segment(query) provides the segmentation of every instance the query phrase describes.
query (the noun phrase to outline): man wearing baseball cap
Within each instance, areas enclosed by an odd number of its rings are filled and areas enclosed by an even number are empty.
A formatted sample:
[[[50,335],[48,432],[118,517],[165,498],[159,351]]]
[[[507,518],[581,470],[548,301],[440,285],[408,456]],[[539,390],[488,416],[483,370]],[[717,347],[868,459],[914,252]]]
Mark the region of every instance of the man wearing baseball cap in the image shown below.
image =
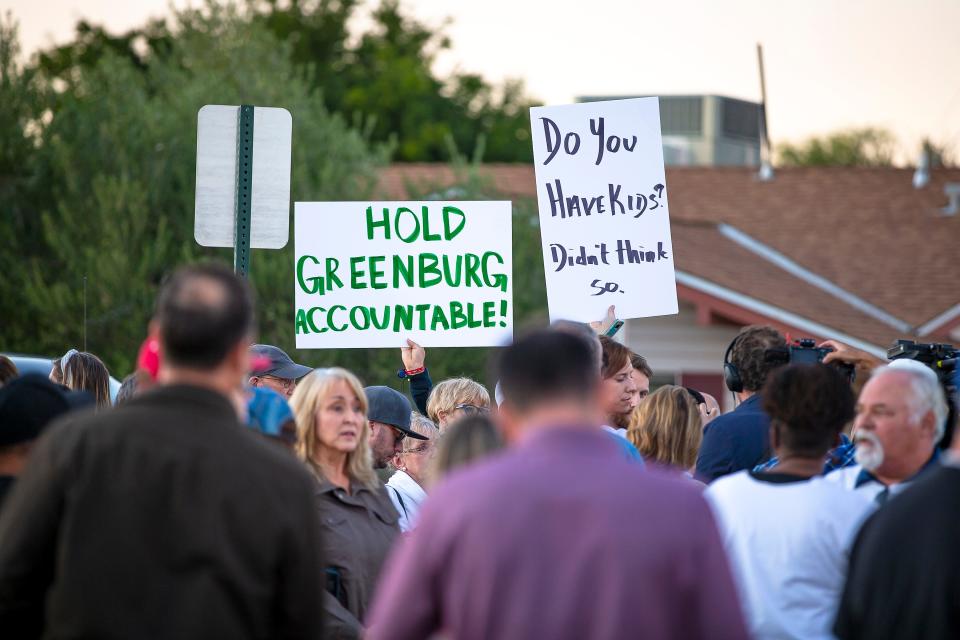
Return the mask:
[[[35,441],[53,420],[73,409],[94,405],[93,397],[85,391],[69,391],[40,374],[26,374],[10,381],[0,391],[0,509],[7,494],[27,462],[30,451]]]
[[[391,458],[401,450],[403,438],[410,437],[420,440],[430,439],[417,433],[410,428],[411,420],[411,406],[406,397],[394,389],[384,386],[372,386],[364,388],[368,401],[368,418],[370,426],[370,447],[372,452],[374,467],[378,469],[384,469]]]
[[[275,346],[262,344],[255,344],[250,346],[250,357],[252,365],[252,374],[248,382],[251,387],[266,387],[275,391],[288,399],[292,396],[297,380],[312,371],[311,367],[304,366],[293,362],[286,352]]]

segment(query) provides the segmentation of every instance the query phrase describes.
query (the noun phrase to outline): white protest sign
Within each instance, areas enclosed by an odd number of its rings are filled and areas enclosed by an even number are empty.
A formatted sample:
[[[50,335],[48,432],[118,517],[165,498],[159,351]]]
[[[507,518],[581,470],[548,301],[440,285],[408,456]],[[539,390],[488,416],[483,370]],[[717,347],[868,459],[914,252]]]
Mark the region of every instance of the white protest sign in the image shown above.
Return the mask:
[[[201,246],[220,247],[233,247],[235,242],[235,203],[237,191],[237,167],[238,147],[237,134],[239,106],[219,105],[204,105],[198,114],[195,214],[195,239]],[[292,117],[284,108],[254,107],[251,195],[251,248],[280,249],[288,242],[291,160]]]
[[[628,318],[675,314],[678,310],[657,97],[530,108],[540,224],[550,319],[595,320],[602,318],[610,305],[615,303],[618,317]]]
[[[513,339],[511,202],[454,202],[432,201],[428,202],[296,202],[294,208],[295,280],[295,327],[297,348],[357,348],[405,346],[408,337],[425,346],[500,346]]]

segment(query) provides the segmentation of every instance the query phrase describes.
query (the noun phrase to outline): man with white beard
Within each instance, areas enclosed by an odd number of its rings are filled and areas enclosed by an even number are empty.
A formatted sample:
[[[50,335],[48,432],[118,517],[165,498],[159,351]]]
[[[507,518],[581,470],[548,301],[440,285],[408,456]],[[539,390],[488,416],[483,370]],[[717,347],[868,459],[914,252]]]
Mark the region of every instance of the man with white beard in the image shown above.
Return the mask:
[[[854,432],[857,465],[837,470],[826,476],[826,480],[840,483],[848,489],[867,493],[879,504],[884,504],[891,495],[898,493],[920,475],[937,466],[939,454],[936,445],[943,433],[947,411],[945,396],[935,373],[919,362],[899,360],[876,370],[861,392],[857,405]]]

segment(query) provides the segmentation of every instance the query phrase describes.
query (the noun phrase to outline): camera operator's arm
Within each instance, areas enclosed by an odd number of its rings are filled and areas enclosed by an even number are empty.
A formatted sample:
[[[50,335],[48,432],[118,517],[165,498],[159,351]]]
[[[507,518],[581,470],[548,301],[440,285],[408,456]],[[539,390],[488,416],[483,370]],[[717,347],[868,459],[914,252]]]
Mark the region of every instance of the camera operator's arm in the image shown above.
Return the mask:
[[[823,363],[839,362],[852,365],[856,368],[858,378],[866,379],[871,371],[877,367],[887,364],[886,360],[877,357],[867,352],[834,340],[826,340],[818,346],[823,347],[829,347],[834,350],[824,356]]]

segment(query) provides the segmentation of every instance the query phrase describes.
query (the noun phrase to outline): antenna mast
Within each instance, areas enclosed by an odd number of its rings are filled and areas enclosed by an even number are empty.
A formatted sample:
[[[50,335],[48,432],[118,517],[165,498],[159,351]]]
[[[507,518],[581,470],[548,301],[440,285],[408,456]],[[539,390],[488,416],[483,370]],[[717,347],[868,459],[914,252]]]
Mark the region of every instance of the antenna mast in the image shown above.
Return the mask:
[[[757,51],[761,93],[761,107],[759,115],[759,125],[761,142],[760,161],[759,179],[763,181],[768,181],[773,179],[772,155],[767,122],[766,107],[767,103],[762,45],[757,42]]]

